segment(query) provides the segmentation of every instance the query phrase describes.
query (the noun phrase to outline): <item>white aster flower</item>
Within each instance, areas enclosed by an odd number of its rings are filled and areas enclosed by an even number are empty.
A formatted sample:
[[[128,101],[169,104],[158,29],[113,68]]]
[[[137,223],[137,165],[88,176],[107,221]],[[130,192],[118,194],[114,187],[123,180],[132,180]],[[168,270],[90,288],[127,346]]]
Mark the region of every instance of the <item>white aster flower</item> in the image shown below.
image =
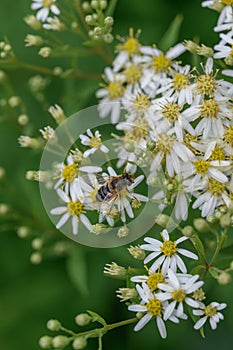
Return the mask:
[[[60,11],[55,3],[56,3],[56,0],[32,0],[31,9],[34,10],[38,10],[36,17],[37,19],[43,22],[48,18],[50,11],[54,14],[57,15],[61,14],[60,13]]]
[[[86,213],[85,206],[84,202],[82,197],[77,196],[77,193],[73,192],[71,193],[71,197],[68,196],[63,190],[59,189],[57,191],[58,196],[62,199],[65,205],[54,208],[49,212],[53,215],[62,215],[62,216],[56,225],[56,228],[59,229],[71,218],[72,224],[72,231],[74,235],[77,235],[79,226],[79,220],[81,221],[86,228],[90,231],[91,231],[92,225],[91,223],[85,214]]]
[[[162,163],[165,162],[166,171],[170,177],[174,177],[175,174],[180,174],[184,163],[188,163],[194,156],[190,149],[181,142],[174,137],[174,135],[170,135],[169,132],[167,134],[161,133],[157,133],[155,130],[152,135],[152,139],[155,143],[155,147],[152,153],[156,154],[154,158],[151,163],[150,176],[155,176],[157,172],[161,169]]]
[[[217,324],[222,320],[225,319],[223,315],[220,311],[226,308],[227,304],[224,303],[212,302],[210,304],[206,306],[202,303],[200,303],[200,309],[194,310],[193,309],[193,314],[196,316],[202,316],[195,324],[193,328],[197,330],[201,328],[206,322],[208,320],[213,331],[217,328]]]
[[[121,109],[121,104],[122,98],[125,92],[125,88],[123,84],[124,78],[122,74],[118,74],[114,73],[110,67],[106,67],[104,71],[104,76],[107,86],[102,88],[98,90],[96,94],[97,98],[101,99],[98,106],[98,110],[101,118],[106,118],[110,113],[112,123],[116,123],[120,119]]]
[[[139,320],[134,328],[135,332],[141,330],[154,316],[156,319],[156,323],[160,334],[162,338],[166,338],[167,336],[166,327],[162,317],[163,313],[163,306],[161,301],[157,300],[155,296],[151,291],[145,282],[144,284],[143,282],[142,287],[140,285],[136,285],[136,288],[138,293],[141,300],[140,304],[134,304],[129,306],[128,309],[129,311],[140,312],[145,312],[144,316]]]
[[[198,259],[197,255],[185,249],[176,247],[181,243],[189,238],[185,236],[181,237],[174,241],[170,240],[169,234],[166,230],[162,230],[161,234],[163,242],[153,238],[147,237],[143,240],[149,244],[145,244],[141,245],[141,249],[152,252],[145,258],[144,263],[146,264],[152,260],[156,259],[151,266],[150,269],[151,273],[161,269],[164,276],[167,272],[169,268],[176,272],[178,267],[182,273],[186,273],[187,271],[186,267],[183,261],[179,255],[185,256],[189,258],[197,260]]]
[[[178,317],[184,313],[184,303],[185,303],[193,308],[197,308],[200,306],[200,302],[195,300],[192,297],[188,296],[201,287],[205,283],[202,281],[197,281],[200,275],[196,275],[188,277],[183,280],[178,278],[180,277],[174,273],[172,269],[168,269],[168,275],[166,283],[158,284],[158,288],[162,291],[156,294],[156,298],[161,301],[172,300],[167,307],[164,313],[164,320],[167,320],[173,313],[178,302],[177,313]]]
[[[226,34],[222,33],[220,35],[221,40],[220,43],[214,46],[215,51],[218,51],[214,54],[214,58],[219,59],[219,58],[223,58],[230,59],[231,62],[232,60],[232,53],[233,35],[233,31],[231,31]],[[227,61],[226,62],[227,64]]]
[[[86,146],[87,146],[91,147],[83,153],[84,158],[90,157],[89,156],[89,155],[95,153],[98,149],[105,153],[109,153],[109,149],[102,143],[101,139],[101,135],[97,129],[94,134],[92,133],[90,129],[89,129],[86,131],[87,135],[83,135],[83,134],[80,135],[81,143]]]
[[[193,99],[193,92],[194,84],[191,83],[191,75],[190,71],[191,67],[188,65],[182,66],[175,64],[173,68],[169,70],[168,77],[161,81],[161,87],[157,90],[157,94],[162,93],[166,97],[173,96],[177,100],[179,105],[186,103],[191,104]]]

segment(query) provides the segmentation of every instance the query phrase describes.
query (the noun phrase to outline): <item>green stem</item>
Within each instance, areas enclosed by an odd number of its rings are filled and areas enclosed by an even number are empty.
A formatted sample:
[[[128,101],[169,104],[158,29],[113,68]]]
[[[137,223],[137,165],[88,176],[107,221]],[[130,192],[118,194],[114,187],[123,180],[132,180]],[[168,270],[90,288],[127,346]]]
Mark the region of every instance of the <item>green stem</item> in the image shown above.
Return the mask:
[[[109,3],[108,7],[105,14],[107,16],[112,16],[115,10],[115,8],[117,4],[118,0],[110,0]]]
[[[221,250],[227,236],[227,228],[225,228],[220,237],[217,241],[217,245],[214,253],[211,260],[209,265],[214,265],[215,262],[220,251]]]

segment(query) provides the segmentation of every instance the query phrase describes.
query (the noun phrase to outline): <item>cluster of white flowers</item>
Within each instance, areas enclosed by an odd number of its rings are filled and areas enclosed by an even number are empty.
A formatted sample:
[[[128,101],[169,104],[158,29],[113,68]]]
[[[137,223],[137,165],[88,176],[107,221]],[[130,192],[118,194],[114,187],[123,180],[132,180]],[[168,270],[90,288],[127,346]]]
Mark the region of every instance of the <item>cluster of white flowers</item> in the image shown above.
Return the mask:
[[[72,227],[72,231],[75,236],[78,232],[78,224],[80,220],[90,232],[98,233],[103,229],[109,226],[114,226],[115,222],[120,220],[124,225],[127,221],[127,216],[134,219],[134,210],[140,207],[141,202],[145,202],[149,199],[141,194],[134,192],[134,188],[144,179],[144,175],[140,175],[136,177],[126,172],[118,175],[112,167],[107,167],[107,172],[103,172],[102,168],[97,166],[85,165],[85,160],[97,151],[108,153],[109,149],[103,144],[100,133],[98,130],[93,134],[89,128],[85,134],[80,134],[80,143],[87,148],[83,153],[78,149],[71,150],[65,162],[56,165],[56,182],[54,188],[57,192],[58,198],[63,202],[61,206],[53,208],[50,213],[53,215],[62,215],[56,226],[57,229],[61,228],[71,217]],[[93,211],[99,212],[98,223],[91,223],[88,215]],[[51,133],[47,126],[41,133],[47,138],[47,132]],[[102,223],[106,223],[101,226]]]
[[[222,74],[228,76],[233,77],[233,69],[229,66],[233,66],[233,52],[232,48],[233,42],[233,0],[212,0],[210,1],[203,1],[202,6],[217,10],[219,12],[219,16],[217,21],[217,25],[214,27],[214,31],[220,33],[219,36],[221,40],[218,44],[214,46],[214,52],[215,50],[214,57],[216,59],[223,59],[227,66],[227,69],[223,69]]]
[[[144,238],[147,244],[143,244],[139,247],[144,251],[150,251],[150,253],[144,260],[144,265],[150,261],[156,259],[150,267],[145,269],[145,274],[131,277],[131,282],[135,283],[135,288],[123,288],[118,290],[118,296],[125,301],[134,301],[128,306],[128,310],[136,312],[139,319],[134,329],[136,331],[142,329],[152,318],[156,318],[156,323],[160,334],[162,338],[166,338],[167,334],[165,322],[169,320],[175,323],[179,323],[180,319],[186,320],[188,317],[185,311],[186,304],[192,311],[193,315],[202,317],[197,319],[193,329],[200,329],[209,318],[211,329],[216,329],[218,321],[223,320],[223,315],[220,311],[226,307],[225,303],[212,302],[207,305],[204,304],[205,294],[201,287],[203,286],[204,282],[199,280],[199,275],[194,275],[188,274],[184,262],[181,257],[182,256],[197,260],[198,258],[195,254],[186,249],[178,248],[178,244],[188,239],[184,236],[174,241],[171,240],[167,231],[163,230],[161,234],[163,242],[150,237]],[[105,273],[112,274],[114,270],[119,274],[126,273],[119,267],[112,265],[112,270],[110,266],[105,269]]]
[[[165,186],[158,192],[154,194],[153,200],[161,202],[161,208],[167,205],[174,206],[174,212],[177,220],[186,220],[188,216],[188,208],[191,198],[194,198],[193,208],[199,208],[203,217],[213,215],[217,207],[227,211],[233,197],[232,189],[233,181],[232,171],[233,139],[233,119],[232,102],[233,84],[223,79],[218,78],[219,71],[214,68],[215,60],[211,57],[197,69],[187,65],[183,66],[177,59],[185,50],[184,44],[179,43],[165,53],[160,50],[155,46],[144,46],[139,42],[138,35],[131,30],[128,38],[124,42],[117,46],[117,54],[112,66],[105,69],[104,76],[106,85],[97,91],[97,96],[100,100],[98,107],[100,117],[104,118],[110,115],[111,121],[122,134],[116,137],[120,143],[118,155],[120,167],[127,159],[147,169],[148,175],[147,180],[149,185],[156,184],[159,173],[163,172],[165,177],[163,182]]]
[[[60,27],[59,26],[60,22],[57,16],[61,14],[59,8],[56,3],[57,0],[32,0],[31,9],[37,11],[36,16],[36,17],[39,21],[43,22],[43,28],[46,29],[50,29],[57,30],[55,29]],[[50,14],[56,15],[54,17],[50,17]]]

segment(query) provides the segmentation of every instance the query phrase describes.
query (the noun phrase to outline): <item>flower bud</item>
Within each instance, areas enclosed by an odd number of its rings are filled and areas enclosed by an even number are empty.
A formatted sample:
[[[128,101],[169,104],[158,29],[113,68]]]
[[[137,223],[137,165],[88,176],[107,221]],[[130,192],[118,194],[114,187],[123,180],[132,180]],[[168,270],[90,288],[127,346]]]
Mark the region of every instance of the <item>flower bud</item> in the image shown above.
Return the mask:
[[[29,15],[24,18],[25,23],[30,27],[35,30],[40,30],[42,27],[42,25],[40,21],[33,15]]]
[[[68,336],[59,335],[55,337],[52,340],[52,345],[53,347],[58,349],[62,349],[68,345],[70,341],[70,338],[66,337]]]
[[[2,167],[0,167],[0,181],[5,178],[6,174],[6,172],[4,168]]]
[[[223,228],[227,228],[231,227],[232,223],[231,220],[231,216],[228,214],[223,215],[220,219],[220,224]]]
[[[49,47],[42,47],[39,51],[38,53],[41,57],[46,58],[50,56],[52,52],[52,49]]]
[[[192,226],[188,225],[189,226],[185,226],[182,230],[183,235],[189,237],[191,237],[195,232]]]
[[[211,224],[216,223],[218,220],[215,215],[210,215],[205,219]]]
[[[100,0],[100,9],[103,10],[107,7],[107,1],[105,0]]]
[[[75,318],[75,321],[78,326],[85,326],[89,324],[92,318],[91,317],[91,316],[86,313],[80,313],[82,314],[78,314]]]
[[[43,349],[51,349],[52,345],[52,339],[54,339],[50,336],[44,335],[46,336],[42,336],[39,340],[39,346]]]
[[[33,249],[38,250],[40,250],[42,248],[43,244],[43,240],[40,238],[37,238],[33,239],[31,244]]]
[[[8,204],[4,203],[0,203],[0,216],[3,216],[7,214],[10,210],[10,206]]]
[[[212,57],[214,53],[213,49],[210,47],[204,45],[204,44],[200,44],[202,45],[198,47],[196,51],[197,54],[208,58],[208,57]]]
[[[81,336],[77,337],[73,342],[72,345],[73,349],[78,350],[80,350],[86,348],[87,344],[87,341],[85,337]]]
[[[112,34],[108,33],[104,35],[103,38],[105,42],[109,44],[113,42],[114,38]]]
[[[196,53],[197,51],[200,47],[199,45],[194,42],[190,40],[185,40],[184,43],[185,48],[190,52],[192,53]]]
[[[17,229],[17,233],[18,237],[23,238],[25,238],[29,236],[30,235],[30,231],[28,227],[24,226],[22,226]]]
[[[92,11],[90,5],[88,1],[84,1],[82,4],[82,7],[83,11],[87,13]]]
[[[48,110],[49,112],[58,124],[61,124],[66,118],[64,112],[60,106],[56,104],[54,105],[56,106],[50,106]]]
[[[26,47],[35,46],[39,46],[43,44],[44,40],[39,36],[28,34],[25,39],[25,45]]]
[[[109,16],[108,16],[104,19],[104,23],[106,26],[110,26],[109,27],[113,25],[114,21],[113,17]]]
[[[210,228],[208,223],[205,219],[201,218],[196,218],[198,219],[194,219],[193,223],[195,228],[198,232],[204,233],[208,231],[209,231]]]
[[[18,116],[17,121],[19,125],[24,126],[28,124],[29,120],[28,116],[26,114],[22,114]]]
[[[144,260],[145,256],[145,251],[138,245],[136,246],[130,246],[128,249],[129,253],[133,256],[132,257],[138,260]]]
[[[59,331],[61,328],[61,324],[58,320],[54,319],[52,319],[47,322],[47,326],[48,330],[53,331]]]
[[[114,262],[111,263],[113,264],[106,264],[104,268],[104,273],[108,275],[123,277],[125,277],[127,275],[127,271],[124,267],[120,266]]]
[[[118,230],[117,235],[119,238],[122,238],[127,236],[129,232],[129,230],[127,226],[124,226],[122,227]]]
[[[35,252],[31,255],[30,259],[31,263],[35,265],[37,265],[41,263],[42,259],[42,257],[40,253],[39,252]]]
[[[218,279],[217,280],[220,285],[226,285],[230,283],[232,279],[232,278],[230,274],[226,272],[222,272],[218,277]]]
[[[165,228],[166,227],[168,223],[171,219],[168,215],[164,214],[159,214],[155,219],[155,223],[159,225],[160,226]]]
[[[92,15],[87,15],[85,18],[86,23],[89,25],[94,25],[95,23],[95,21]]]
[[[117,297],[122,300],[119,301],[123,302],[128,300],[133,299],[138,297],[138,294],[135,288],[119,288],[116,292]]]
[[[20,97],[16,96],[11,96],[8,101],[9,106],[13,108],[15,108],[19,106],[21,102],[21,101]]]

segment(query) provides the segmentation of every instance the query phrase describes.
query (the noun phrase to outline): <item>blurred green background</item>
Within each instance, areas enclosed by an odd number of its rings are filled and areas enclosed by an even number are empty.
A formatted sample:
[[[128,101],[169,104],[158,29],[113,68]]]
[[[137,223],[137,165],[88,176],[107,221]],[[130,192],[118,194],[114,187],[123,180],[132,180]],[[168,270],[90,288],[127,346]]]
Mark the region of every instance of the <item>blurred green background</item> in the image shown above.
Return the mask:
[[[122,265],[128,265],[133,262],[125,248],[109,249],[80,248],[73,243],[74,255],[82,254],[86,262],[88,294],[81,294],[67,271],[68,258],[47,259],[37,266],[30,264],[31,241],[19,239],[14,231],[0,232],[0,266],[1,270],[0,287],[0,350],[39,350],[38,341],[40,336],[49,333],[46,329],[46,321],[51,318],[57,318],[68,328],[75,329],[74,316],[88,309],[101,313],[109,323],[134,316],[116,299],[115,290],[123,285],[117,281],[108,278],[103,275],[104,264],[114,261]],[[158,43],[168,25],[177,14],[182,14],[184,18],[180,34],[180,41],[198,36],[202,42],[210,46],[217,42],[217,36],[212,29],[218,16],[210,10],[201,8],[200,1],[164,0],[146,0],[142,1],[128,0],[119,0],[114,17],[115,21],[114,32],[127,37],[129,27],[142,30],[141,41],[146,44]],[[144,348],[148,350],[157,349],[169,350],[173,348],[194,350],[199,349],[232,349],[233,306],[232,302],[233,284],[222,287],[211,281],[209,287],[209,300],[225,301],[230,305],[224,313],[226,318],[215,332],[206,330],[206,339],[202,339],[198,333],[193,330],[191,322],[182,322],[181,326],[168,325],[168,339],[164,341],[160,339],[155,326],[152,322],[139,333],[134,333],[131,326],[115,330],[104,337],[104,349],[120,349],[139,350]],[[1,201],[17,207],[23,216],[34,214],[35,222],[39,220],[49,227],[49,222],[41,204],[38,184],[25,181],[25,172],[29,169],[37,169],[39,166],[40,154],[18,147],[17,138],[22,132],[14,119],[3,120],[1,113],[0,134],[0,165],[6,169],[8,181],[16,192],[16,196],[12,198],[8,187],[1,191]],[[61,60],[51,59],[46,60],[37,56],[35,48],[24,48],[24,37],[31,32],[22,19],[30,12],[30,1],[1,0],[0,9],[0,38],[7,36],[12,44],[17,55],[21,59],[33,64],[47,65],[52,67],[61,64]],[[48,105],[61,103],[68,115],[96,102],[94,94],[100,81],[83,81],[77,82],[54,79],[46,92]],[[27,81],[32,74],[20,69],[7,71],[16,94],[23,99],[30,113],[30,118],[36,130],[49,124],[49,115],[28,92]],[[84,67],[90,65],[95,72],[102,73],[105,64],[90,58]],[[95,340],[88,342],[88,349],[96,349],[97,345]]]

